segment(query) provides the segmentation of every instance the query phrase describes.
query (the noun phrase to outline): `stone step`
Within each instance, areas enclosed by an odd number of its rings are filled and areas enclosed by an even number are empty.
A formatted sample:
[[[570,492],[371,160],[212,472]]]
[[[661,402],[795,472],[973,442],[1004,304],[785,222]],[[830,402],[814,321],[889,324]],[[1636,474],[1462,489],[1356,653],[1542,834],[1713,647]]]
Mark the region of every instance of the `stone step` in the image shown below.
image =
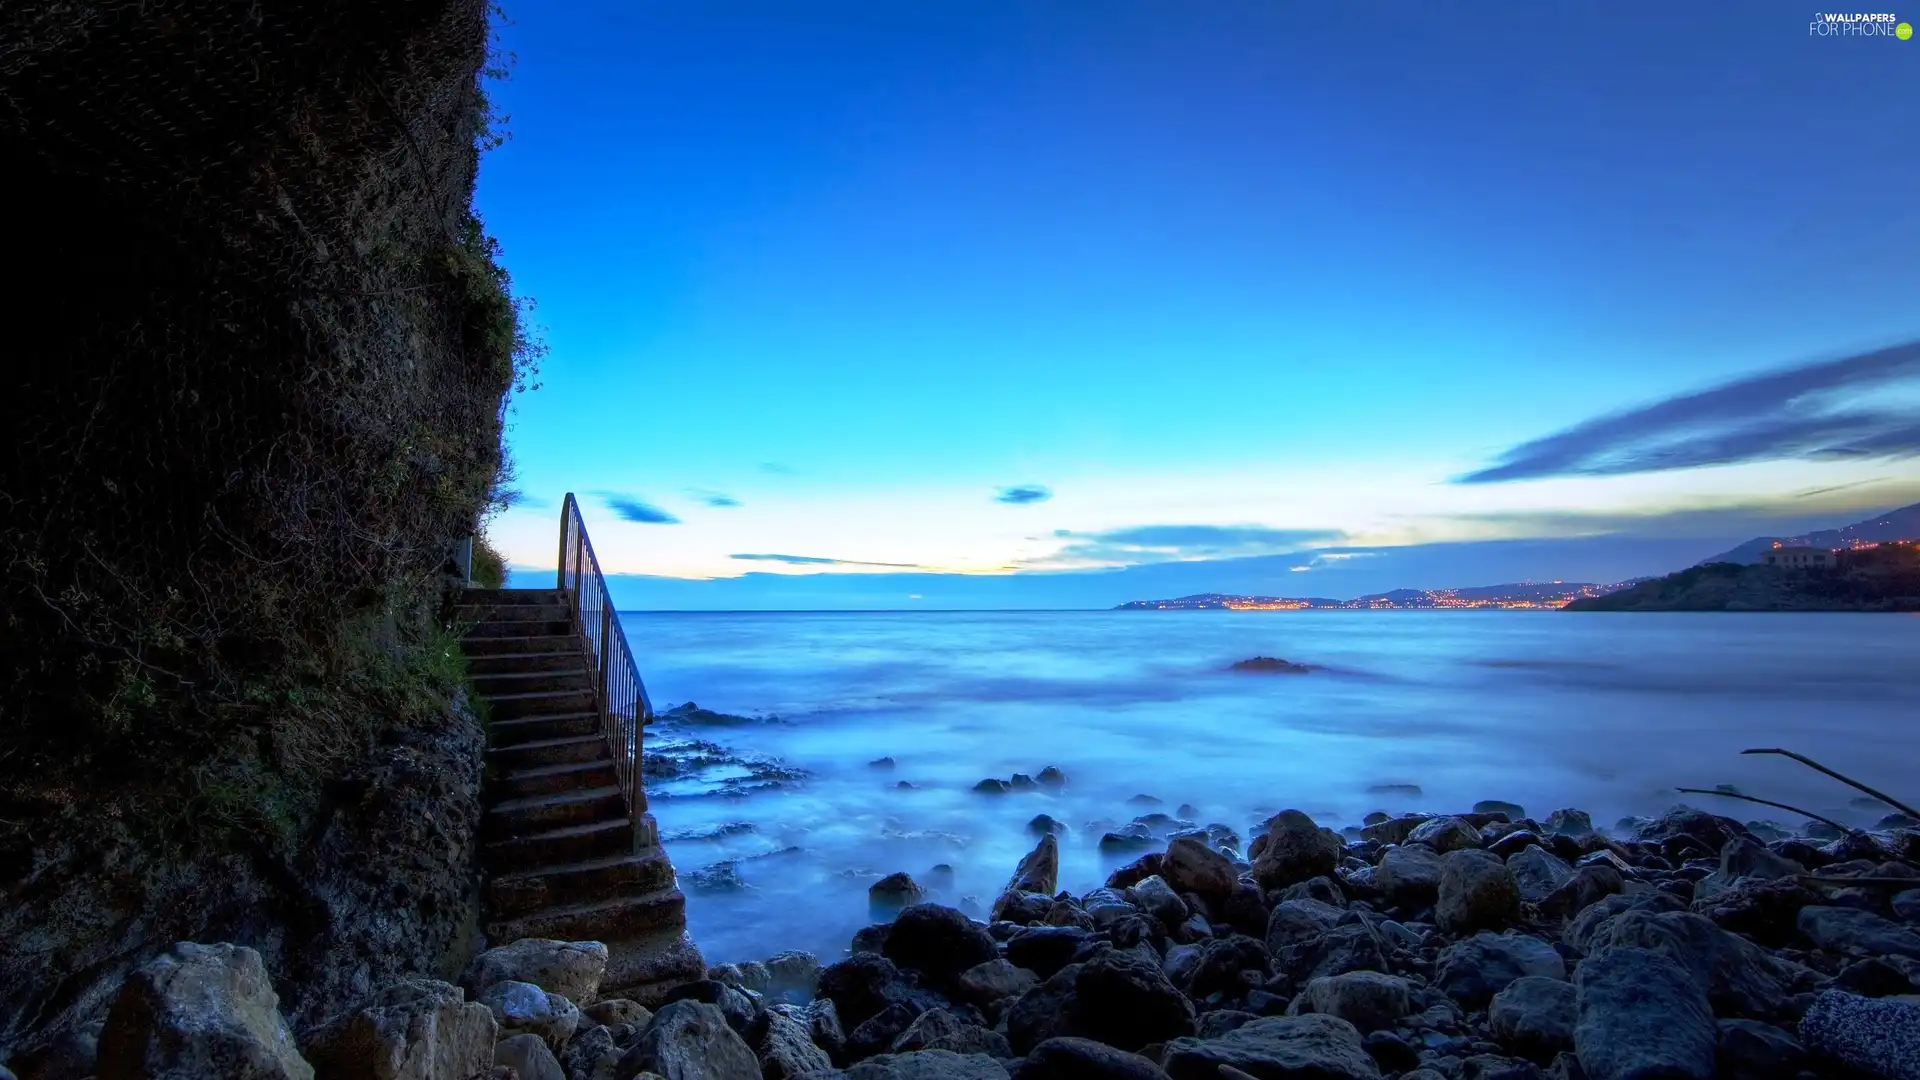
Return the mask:
[[[637,850],[632,823],[624,815],[618,820],[604,820],[490,842],[483,845],[482,858],[492,876],[520,873],[544,866],[561,865],[629,854]]]
[[[556,829],[608,821],[627,822],[628,815],[625,801],[617,785],[505,800],[487,809],[483,822],[483,840],[500,841],[546,833]]]
[[[529,619],[509,618],[499,618],[476,623],[465,628],[462,637],[463,642],[486,638],[547,636],[562,635],[574,636],[575,632],[571,619],[533,618]]]
[[[599,733],[603,730],[598,712],[583,712],[553,714],[504,720],[490,719],[488,726],[489,739],[493,747],[503,749],[534,742]]]
[[[517,917],[489,920],[486,929],[488,940],[503,943],[525,938],[611,941],[638,938],[665,930],[684,930],[685,896],[678,888],[670,887],[643,894],[548,908]]]
[[[563,590],[552,588],[491,589],[476,587],[470,587],[462,591],[460,604],[539,604],[566,603],[568,594]]]
[[[501,800],[527,797],[593,787],[618,786],[617,773],[611,758],[586,762],[573,762],[509,771],[494,780],[488,785],[488,798]]]
[[[517,692],[481,695],[487,704],[487,716],[490,721],[498,721],[583,712],[597,711],[598,705],[596,691],[591,687],[569,690]]]
[[[494,919],[518,917],[563,904],[581,904],[623,896],[650,894],[675,885],[675,872],[665,853],[657,846],[637,853],[565,865],[543,867],[492,879],[487,886],[488,911]]]
[[[482,624],[498,621],[570,621],[573,616],[572,608],[566,601],[552,603],[498,603],[476,604],[463,602],[455,607],[455,622],[463,624]]]
[[[536,653],[565,654],[578,657],[583,663],[586,656],[585,640],[578,634],[570,631],[566,633],[528,636],[468,637],[462,639],[462,650],[471,661],[484,657],[511,655],[523,656]]]
[[[633,1000],[650,1008],[656,1008],[672,988],[705,978],[706,966],[703,957],[682,926],[619,941],[603,939],[609,950],[609,963],[598,992],[603,999],[618,997]]]
[[[488,761],[503,773],[547,766],[602,761],[611,762],[611,752],[604,736],[597,731],[590,734],[540,740],[508,746],[497,746],[486,751]]]
[[[581,658],[571,667],[546,670],[531,670],[472,672],[470,667],[470,679],[477,693],[485,697],[504,694],[567,690],[572,691],[597,689],[597,680]]]
[[[580,671],[584,673],[591,670],[586,655],[573,650],[505,652],[470,654],[466,658],[466,667],[470,677],[476,679],[497,674],[543,672]]]

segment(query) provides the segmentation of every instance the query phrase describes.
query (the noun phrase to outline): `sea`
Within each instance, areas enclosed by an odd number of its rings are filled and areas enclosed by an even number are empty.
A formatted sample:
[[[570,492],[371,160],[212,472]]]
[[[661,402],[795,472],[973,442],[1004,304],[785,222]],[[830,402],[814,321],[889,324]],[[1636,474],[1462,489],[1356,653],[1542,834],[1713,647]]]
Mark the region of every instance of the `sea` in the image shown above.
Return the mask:
[[[688,926],[710,962],[745,961],[802,948],[831,963],[870,920],[869,885],[905,871],[936,900],[982,915],[1036,839],[1029,823],[1042,813],[1062,823],[1060,887],[1082,893],[1139,853],[1102,851],[1101,836],[1147,814],[1154,831],[1222,824],[1248,842],[1266,816],[1292,807],[1333,828],[1357,826],[1369,812],[1463,811],[1479,800],[1508,800],[1539,818],[1563,806],[1584,809],[1604,828],[1686,802],[1745,820],[1803,824],[1794,814],[1717,796],[1680,795],[1675,788],[1725,786],[1866,826],[1889,809],[1794,761],[1745,748],[1793,749],[1910,803],[1920,797],[1920,615],[1571,613],[1551,611],[1023,611],[858,613],[622,613],[658,716],[646,735],[649,801],[688,898]],[[982,779],[1034,775],[1051,765],[1067,777],[1061,787],[990,794],[974,790]],[[1236,673],[1233,663],[1260,655],[1312,666],[1306,674]]]

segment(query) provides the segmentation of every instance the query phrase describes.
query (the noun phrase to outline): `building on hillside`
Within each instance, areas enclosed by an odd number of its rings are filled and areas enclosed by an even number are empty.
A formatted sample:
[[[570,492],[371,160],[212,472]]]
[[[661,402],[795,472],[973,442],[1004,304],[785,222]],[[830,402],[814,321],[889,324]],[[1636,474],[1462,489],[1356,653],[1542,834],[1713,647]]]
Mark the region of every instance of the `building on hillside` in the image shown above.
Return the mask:
[[[1764,565],[1791,568],[1831,568],[1837,566],[1837,553],[1830,549],[1805,546],[1777,546],[1764,553]]]

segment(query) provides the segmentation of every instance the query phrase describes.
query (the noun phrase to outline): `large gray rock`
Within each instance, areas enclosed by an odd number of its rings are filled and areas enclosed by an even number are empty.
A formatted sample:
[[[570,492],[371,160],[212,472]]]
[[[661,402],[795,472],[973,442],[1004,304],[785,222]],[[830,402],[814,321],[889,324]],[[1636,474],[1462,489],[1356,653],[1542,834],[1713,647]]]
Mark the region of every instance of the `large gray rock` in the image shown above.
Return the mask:
[[[928,986],[949,991],[963,972],[998,955],[997,945],[984,927],[956,909],[930,904],[917,904],[904,909],[895,921],[882,948],[883,955],[900,967],[918,971]]]
[[[531,983],[504,981],[488,987],[480,996],[480,1001],[490,1010],[503,1038],[522,1033],[536,1034],[556,1050],[562,1048],[579,1027],[580,1011],[567,999]]]
[[[253,949],[227,944],[203,945],[182,941],[131,972],[111,1006],[99,1040],[98,1080],[199,1080],[215,1076],[227,1080],[312,1080],[315,1071],[297,1050],[261,958]]]
[[[568,1080],[560,1064],[547,1044],[538,1036],[530,1034],[518,1034],[500,1041],[493,1049],[493,1063],[514,1069],[520,1080]]]
[[[1488,1019],[1495,1036],[1503,1043],[1526,1057],[1543,1062],[1550,1061],[1558,1052],[1572,1048],[1574,1031],[1577,1020],[1576,991],[1573,985],[1563,980],[1539,976],[1527,976],[1514,981],[1493,997],[1488,1009]]]
[[[1364,970],[1385,970],[1387,953],[1377,933],[1361,919],[1347,920],[1346,912],[1316,900],[1288,900],[1276,905],[1269,921],[1265,943],[1271,957],[1273,970],[1286,976],[1293,986],[1303,986],[1314,978]]]
[[[625,1080],[616,1076],[617,1066],[623,1054],[621,1039],[630,1043],[645,1026],[625,1027],[599,1025],[578,1032],[559,1056],[559,1062],[568,1080]]]
[[[729,1024],[718,1006],[684,999],[661,1007],[635,1044],[622,1057],[615,1072],[621,1079],[646,1070],[656,1073],[666,1080],[761,1080],[761,1068],[753,1052]]]
[[[928,1050],[947,1050],[961,1055],[982,1054],[1003,1059],[1013,1057],[1006,1036],[963,1020],[945,1008],[932,1008],[918,1016],[892,1044],[889,1052],[897,1054]]]
[[[1146,1045],[1193,1033],[1195,1016],[1192,1004],[1170,981],[1157,963],[1133,954],[1132,950],[1114,950],[1096,956],[1082,964],[1074,980],[1074,1009],[1079,1033],[1125,1050],[1137,1050]]]
[[[1810,906],[1799,911],[1797,926],[1802,934],[1822,949],[1851,956],[1902,956],[1920,960],[1920,933],[1911,928],[1884,918],[1872,912],[1850,907]]]
[[[585,1006],[595,1001],[607,968],[609,955],[606,945],[596,941],[576,942],[529,938],[487,950],[479,955],[469,966],[461,981],[468,993],[477,997],[490,987],[503,982],[529,983],[566,998],[577,1006]]]
[[[624,1024],[632,1025],[636,1030],[643,1029],[651,1019],[652,1010],[629,999],[618,998],[600,1000],[582,1008],[583,1025],[599,1025],[616,1026]]]
[[[1606,896],[1580,912],[1568,925],[1562,939],[1582,954],[1589,952],[1593,936],[1614,916],[1634,910],[1656,913],[1686,910],[1687,905],[1671,894],[1660,890],[1645,890],[1631,894],[1619,894]]]
[[[1220,1080],[1222,1066],[1231,1067],[1259,1080],[1379,1080],[1379,1068],[1364,1050],[1360,1033],[1350,1024],[1335,1017],[1313,1014],[1296,1017],[1272,1017],[1253,1020],[1213,1039],[1179,1038],[1168,1044],[1163,1064],[1171,1080]]]
[[[1514,878],[1524,901],[1536,904],[1541,903],[1572,878],[1575,872],[1570,865],[1540,846],[1529,846],[1507,857],[1506,864]]]
[[[1423,844],[1442,855],[1457,850],[1480,848],[1482,844],[1479,831],[1467,822],[1457,817],[1441,817],[1428,820],[1415,827],[1407,838],[1407,842]]]
[[[322,1022],[304,1041],[305,1056],[322,1077],[361,1080],[466,1080],[492,1063],[498,1027],[487,1004],[466,1000],[464,992],[454,985],[427,979],[408,979],[389,985],[354,1011]]]
[[[1125,894],[1129,903],[1157,920],[1168,929],[1178,926],[1188,918],[1189,913],[1185,903],[1159,875],[1152,875],[1127,888]]]
[[[1041,837],[1035,848],[1021,859],[1011,880],[1003,891],[1024,892],[1051,894],[1058,889],[1058,840],[1050,833]]]
[[[1343,974],[1312,979],[1304,991],[1301,1011],[1337,1017],[1350,1023],[1362,1033],[1394,1027],[1400,1019],[1413,1013],[1409,990],[1405,979],[1373,971],[1355,971]]]
[[[1167,1080],[1167,1074],[1156,1063],[1138,1055],[1121,1051],[1090,1039],[1063,1037],[1045,1040],[1029,1052],[1013,1074],[1013,1080]]]
[[[1454,850],[1442,857],[1443,868],[1435,911],[1435,923],[1447,933],[1460,934],[1487,929],[1502,929],[1518,919],[1521,895],[1513,874],[1499,857],[1478,848]]]
[[[1805,869],[1801,864],[1777,854],[1749,837],[1734,837],[1721,848],[1719,870],[1696,883],[1693,899],[1697,903],[1705,901],[1746,880],[1772,880],[1804,873]]]
[[[1884,1080],[1920,1080],[1920,1002],[1898,998],[1871,999],[1836,991],[1819,993],[1799,1023],[1799,1036],[1806,1049],[1823,1059]]]
[[[1005,958],[996,958],[962,972],[957,985],[957,994],[960,1000],[973,1004],[984,1009],[1005,999],[1018,997],[1039,984],[1040,979],[1034,972],[1016,966]]]
[[[1806,1061],[1806,1053],[1801,1043],[1785,1030],[1762,1022],[1745,1019],[1726,1019],[1719,1021],[1718,1080],[1796,1080]]]
[[[1390,903],[1397,906],[1417,909],[1433,904],[1437,898],[1443,867],[1442,858],[1429,848],[1419,845],[1403,845],[1387,850],[1375,868],[1374,881]]]
[[[811,1033],[811,1017],[805,1008],[783,1004],[770,1007],[750,1030],[749,1039],[760,1063],[763,1080],[791,1080],[831,1070],[832,1064],[829,1054],[814,1042]]]
[[[1454,1000],[1471,1009],[1483,1008],[1494,996],[1518,979],[1533,976],[1564,981],[1568,977],[1565,961],[1550,943],[1515,931],[1499,934],[1483,931],[1440,951],[1437,958],[1433,985]]]
[[[1161,865],[1161,876],[1177,893],[1194,893],[1210,900],[1223,900],[1234,892],[1238,877],[1232,861],[1222,854],[1207,846],[1203,838],[1196,836],[1183,836],[1170,842]]]
[[[1002,1062],[983,1054],[963,1055],[944,1050],[925,1050],[909,1053],[880,1055],[858,1063],[846,1071],[844,1080],[1009,1080],[1009,1075]]]
[[[1705,993],[1686,969],[1662,954],[1647,949],[1623,946],[1599,949],[1581,964],[1575,979],[1578,1017],[1574,1035],[1576,1057],[1589,1080],[1712,1080],[1718,1031]]]
[[[1345,848],[1337,837],[1316,825],[1309,816],[1297,810],[1285,810],[1268,820],[1261,850],[1252,863],[1254,878],[1266,889],[1280,888],[1320,876],[1332,877]]]
[[[1685,969],[1708,996],[1719,1015],[1767,1018],[1781,1015],[1787,1010],[1799,969],[1693,912],[1659,912],[1632,910],[1612,918],[1598,928],[1588,944],[1595,952],[1614,946],[1636,946],[1671,957]]]

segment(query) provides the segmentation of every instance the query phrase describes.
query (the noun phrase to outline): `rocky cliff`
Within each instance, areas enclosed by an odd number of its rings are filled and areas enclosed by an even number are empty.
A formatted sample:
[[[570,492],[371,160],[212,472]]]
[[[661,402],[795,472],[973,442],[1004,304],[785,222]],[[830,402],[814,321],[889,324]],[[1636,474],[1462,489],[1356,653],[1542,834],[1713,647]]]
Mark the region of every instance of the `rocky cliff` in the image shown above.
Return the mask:
[[[0,7],[0,158],[12,187],[14,284],[5,295],[12,388],[0,401],[7,446],[0,468],[0,898],[0,1058],[23,1076],[57,1075],[57,1049],[83,1039],[125,973],[181,939],[239,942],[260,952],[295,1028],[315,1022],[395,973],[457,973],[471,950],[482,731],[460,698],[461,669],[443,607],[447,553],[482,515],[500,467],[501,406],[528,352],[509,284],[470,205],[477,160],[489,133],[481,80],[490,38],[483,0],[295,0],[263,6],[196,0],[21,1]]]

